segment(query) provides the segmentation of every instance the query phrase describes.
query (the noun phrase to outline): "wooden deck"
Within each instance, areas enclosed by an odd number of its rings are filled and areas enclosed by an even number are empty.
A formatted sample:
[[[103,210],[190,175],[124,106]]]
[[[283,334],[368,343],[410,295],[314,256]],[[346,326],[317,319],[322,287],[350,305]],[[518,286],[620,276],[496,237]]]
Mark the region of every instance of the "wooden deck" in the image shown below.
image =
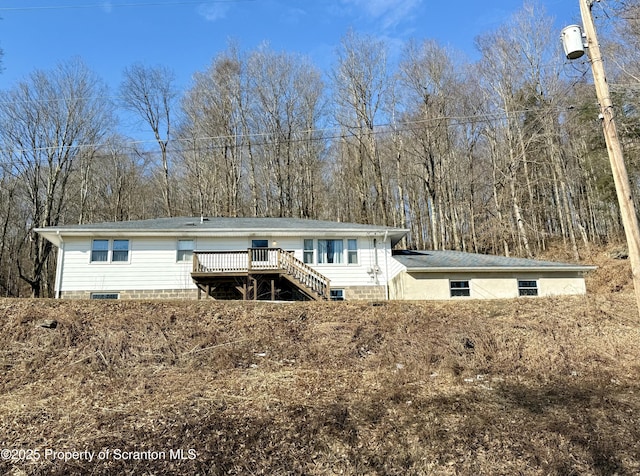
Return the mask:
[[[211,296],[214,289],[219,288],[235,291],[244,299],[259,299],[266,295],[272,300],[277,299],[282,287],[293,286],[298,293],[315,300],[330,299],[330,283],[328,278],[296,258],[292,253],[278,248],[250,248],[245,250],[235,251],[194,251],[193,256],[193,267],[191,275],[200,290]],[[288,283],[281,283],[284,279]]]

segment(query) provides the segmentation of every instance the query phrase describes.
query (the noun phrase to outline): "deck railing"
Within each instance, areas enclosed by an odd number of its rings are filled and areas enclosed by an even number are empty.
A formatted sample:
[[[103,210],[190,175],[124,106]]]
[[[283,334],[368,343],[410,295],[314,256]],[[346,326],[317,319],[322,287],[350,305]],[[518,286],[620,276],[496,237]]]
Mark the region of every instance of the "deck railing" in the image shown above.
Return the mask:
[[[324,298],[328,299],[330,291],[329,279],[311,267],[299,260],[291,253],[278,248],[251,248],[240,251],[193,251],[193,273],[201,274],[249,273],[253,271],[263,272],[268,271],[281,271],[296,279],[301,284]]]
[[[205,274],[240,272],[244,272],[248,270],[248,254],[245,249],[244,251],[205,251],[207,252],[195,251],[193,254],[193,272]]]

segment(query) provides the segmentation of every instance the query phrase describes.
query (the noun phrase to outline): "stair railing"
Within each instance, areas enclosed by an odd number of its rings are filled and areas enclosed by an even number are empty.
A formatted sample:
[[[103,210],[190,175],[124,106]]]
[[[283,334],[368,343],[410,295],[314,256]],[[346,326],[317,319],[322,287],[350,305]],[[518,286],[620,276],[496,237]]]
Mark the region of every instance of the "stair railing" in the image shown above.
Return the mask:
[[[295,257],[292,253],[279,249],[279,267],[297,280],[305,286],[324,298],[329,300],[330,294],[330,280],[314,269]]]

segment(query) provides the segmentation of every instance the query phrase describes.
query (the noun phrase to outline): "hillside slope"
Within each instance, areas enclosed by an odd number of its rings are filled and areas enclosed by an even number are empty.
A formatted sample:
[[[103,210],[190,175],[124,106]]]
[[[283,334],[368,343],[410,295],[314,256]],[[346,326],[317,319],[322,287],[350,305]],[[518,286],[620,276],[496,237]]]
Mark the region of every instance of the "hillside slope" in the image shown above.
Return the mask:
[[[510,474],[640,474],[640,323],[630,294],[612,294],[584,297],[477,302],[423,303],[345,303],[97,302],[0,300],[0,361],[3,371],[0,387],[0,448],[12,450],[0,459],[0,473],[17,475],[118,474],[372,474]]]

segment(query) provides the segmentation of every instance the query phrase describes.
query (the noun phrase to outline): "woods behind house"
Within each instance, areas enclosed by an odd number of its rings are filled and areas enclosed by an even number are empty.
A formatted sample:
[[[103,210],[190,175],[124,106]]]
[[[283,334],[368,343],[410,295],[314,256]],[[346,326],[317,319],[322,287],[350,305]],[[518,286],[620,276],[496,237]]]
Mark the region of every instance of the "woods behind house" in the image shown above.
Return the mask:
[[[477,38],[478,60],[467,60],[436,41],[420,39],[408,42],[397,55],[382,40],[351,31],[344,35],[328,71],[322,71],[305,57],[264,46],[245,52],[232,42],[215,54],[208,69],[195,73],[188,89],[178,90],[173,72],[163,65],[134,64],[124,70],[120,87],[112,91],[77,57],[49,71],[36,70],[9,89],[0,91],[0,293],[5,296],[50,296],[56,255],[49,244],[32,231],[35,227],[183,215],[304,217],[408,227],[412,231],[402,246],[532,256],[560,241],[576,260],[592,245],[621,238],[622,230],[588,60],[569,63],[563,56],[553,21],[537,6],[527,5],[504,25]],[[607,66],[618,126],[633,184],[640,178],[640,11],[636,3],[618,1],[610,5],[605,25]],[[123,133],[134,118],[145,139]]]

